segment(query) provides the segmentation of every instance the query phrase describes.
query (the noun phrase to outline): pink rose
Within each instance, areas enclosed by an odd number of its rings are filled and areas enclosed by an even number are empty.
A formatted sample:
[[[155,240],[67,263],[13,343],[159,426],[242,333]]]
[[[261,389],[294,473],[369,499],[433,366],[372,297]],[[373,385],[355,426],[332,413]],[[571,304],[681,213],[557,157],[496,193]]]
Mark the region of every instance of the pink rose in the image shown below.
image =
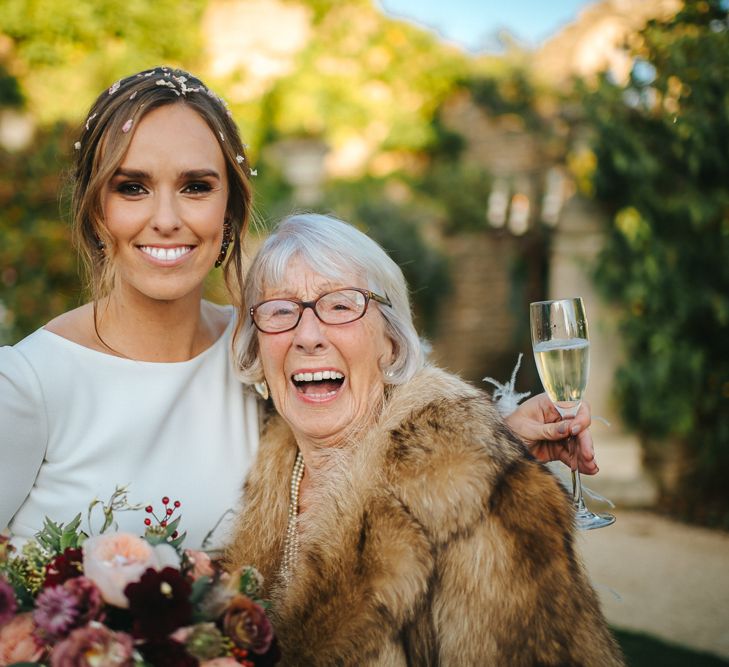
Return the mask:
[[[174,548],[168,544],[152,545],[142,538],[126,533],[115,533],[88,538],[83,545],[83,561],[84,575],[95,583],[100,590],[103,598],[109,604],[126,609],[130,603],[124,594],[124,590],[128,584],[138,581],[148,568],[160,570],[166,567],[179,568],[180,558]]]
[[[14,617],[10,622],[0,628],[0,665],[7,665],[19,662],[34,662],[40,659],[44,651],[43,647],[39,646],[33,634],[35,627],[31,613],[25,613]]]
[[[133,651],[133,639],[128,635],[121,632],[115,632],[97,622],[92,622],[85,626],[74,630],[67,638],[60,642],[53,648],[50,658],[51,667],[89,667],[100,665],[107,667],[130,667],[134,666]]]
[[[195,581],[202,577],[214,577],[215,571],[211,560],[207,553],[201,551],[187,550],[185,552],[191,566],[190,577],[191,575],[193,581]]]

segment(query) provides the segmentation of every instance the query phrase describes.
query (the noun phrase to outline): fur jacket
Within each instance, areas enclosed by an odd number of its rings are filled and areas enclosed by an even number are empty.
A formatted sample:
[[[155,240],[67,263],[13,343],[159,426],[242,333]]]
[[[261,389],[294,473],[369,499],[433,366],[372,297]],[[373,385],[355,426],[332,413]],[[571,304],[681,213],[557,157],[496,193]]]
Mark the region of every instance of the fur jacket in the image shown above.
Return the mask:
[[[524,446],[501,420],[487,395],[454,376],[430,366],[405,385],[391,388],[376,423],[338,455],[327,484],[299,517],[300,547],[291,582],[285,586],[279,575],[286,531],[290,481],[297,447],[290,430],[280,417],[272,416],[265,426],[257,460],[244,487],[244,508],[226,556],[226,566],[255,565],[264,576],[284,665],[397,667],[402,666],[622,666],[621,654],[607,627],[574,546],[571,503],[563,488],[548,470],[529,456]]]

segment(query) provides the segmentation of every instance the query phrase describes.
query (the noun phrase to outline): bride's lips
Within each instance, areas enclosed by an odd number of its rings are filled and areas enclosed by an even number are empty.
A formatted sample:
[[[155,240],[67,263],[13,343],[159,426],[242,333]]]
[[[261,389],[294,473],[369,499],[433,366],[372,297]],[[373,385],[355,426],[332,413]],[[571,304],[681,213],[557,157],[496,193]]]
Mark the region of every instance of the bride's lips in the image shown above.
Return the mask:
[[[297,396],[305,402],[322,403],[335,399],[340,392],[346,380],[344,373],[335,368],[305,368],[298,370],[291,374],[291,381]]]
[[[138,245],[136,246],[146,258],[148,258],[154,264],[166,266],[174,266],[183,263],[192,253],[197,246],[184,244],[174,244],[162,245],[156,244],[154,245]]]

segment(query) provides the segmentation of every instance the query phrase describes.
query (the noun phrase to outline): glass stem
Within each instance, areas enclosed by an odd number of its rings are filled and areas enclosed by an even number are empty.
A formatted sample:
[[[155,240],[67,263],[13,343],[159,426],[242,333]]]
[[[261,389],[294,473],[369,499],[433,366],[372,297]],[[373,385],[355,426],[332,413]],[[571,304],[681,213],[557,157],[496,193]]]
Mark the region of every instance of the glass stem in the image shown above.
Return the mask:
[[[569,440],[570,459],[575,468],[571,470],[572,480],[572,488],[573,502],[577,512],[582,512],[586,511],[586,507],[584,503],[582,492],[581,479],[578,467],[579,445],[577,438],[572,435]]]
[[[583,498],[582,493],[581,478],[578,470],[571,471],[572,477],[573,501],[577,512],[584,512],[586,508]]]

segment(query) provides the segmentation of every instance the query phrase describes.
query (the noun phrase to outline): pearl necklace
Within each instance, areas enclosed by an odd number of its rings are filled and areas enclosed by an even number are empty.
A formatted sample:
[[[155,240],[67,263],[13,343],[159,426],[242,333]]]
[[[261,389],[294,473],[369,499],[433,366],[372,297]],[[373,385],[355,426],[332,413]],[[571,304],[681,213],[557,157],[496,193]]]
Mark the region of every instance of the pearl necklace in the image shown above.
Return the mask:
[[[304,460],[300,451],[298,450],[292,473],[290,485],[290,498],[288,510],[288,520],[281,571],[284,581],[288,584],[291,580],[293,575],[293,571],[298,554],[299,543],[297,529],[297,522],[299,510],[299,492],[300,486],[304,473]]]

